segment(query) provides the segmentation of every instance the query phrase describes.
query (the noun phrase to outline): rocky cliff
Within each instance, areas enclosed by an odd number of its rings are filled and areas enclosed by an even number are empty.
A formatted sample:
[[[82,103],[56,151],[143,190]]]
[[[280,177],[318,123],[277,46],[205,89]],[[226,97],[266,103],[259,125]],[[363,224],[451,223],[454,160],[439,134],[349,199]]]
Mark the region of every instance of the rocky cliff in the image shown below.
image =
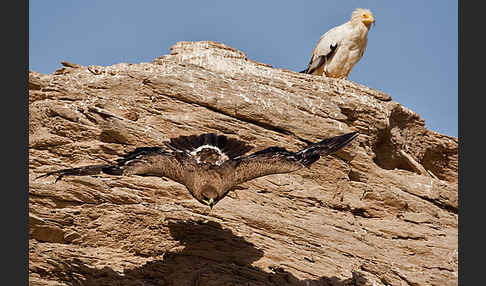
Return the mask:
[[[423,119],[382,92],[345,80],[326,78],[279,69],[247,59],[243,52],[217,42],[180,42],[171,47],[171,53],[147,63],[106,66],[85,66],[64,62],[62,68],[49,75],[29,71],[29,281],[34,285],[457,285],[458,265],[458,140],[426,129]],[[171,137],[209,132],[214,132],[250,141],[256,150],[275,145],[295,151],[311,142],[358,129],[361,134],[353,143],[332,156],[322,158],[309,168],[294,173],[266,176],[243,184],[211,210],[194,200],[183,186],[170,180],[152,177],[115,177],[106,175],[66,178],[56,183],[53,178],[34,179],[45,172],[114,160],[137,147],[160,145]]]

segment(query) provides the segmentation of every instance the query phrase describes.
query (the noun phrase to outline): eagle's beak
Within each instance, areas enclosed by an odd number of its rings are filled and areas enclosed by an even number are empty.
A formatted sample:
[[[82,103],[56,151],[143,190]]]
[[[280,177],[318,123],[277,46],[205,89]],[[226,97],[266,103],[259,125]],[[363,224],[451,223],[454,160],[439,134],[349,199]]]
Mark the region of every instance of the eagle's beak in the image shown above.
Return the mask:
[[[211,199],[209,199],[208,206],[212,209],[214,205],[214,201],[211,197]]]

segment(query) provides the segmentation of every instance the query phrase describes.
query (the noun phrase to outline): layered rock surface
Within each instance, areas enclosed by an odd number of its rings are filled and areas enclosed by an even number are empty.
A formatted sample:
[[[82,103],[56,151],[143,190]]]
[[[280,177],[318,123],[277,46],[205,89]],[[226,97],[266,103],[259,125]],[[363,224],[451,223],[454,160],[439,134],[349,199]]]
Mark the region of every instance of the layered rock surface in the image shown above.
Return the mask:
[[[296,73],[249,60],[243,52],[217,42],[179,42],[171,48],[171,53],[147,63],[106,66],[84,66],[63,62],[64,67],[49,75],[29,71],[29,285],[457,285],[458,263],[458,140],[426,129],[424,122],[418,115],[396,102],[387,94],[349,81]],[[100,176],[68,177],[56,183],[53,178],[34,179],[47,171],[112,161],[137,147],[162,145],[164,141],[175,136],[214,132],[250,141],[256,150],[275,145],[295,151],[312,142],[359,129],[361,134],[353,143],[334,155],[322,158],[310,167],[293,173],[267,176],[245,183],[210,210],[193,199],[184,186],[165,178]]]

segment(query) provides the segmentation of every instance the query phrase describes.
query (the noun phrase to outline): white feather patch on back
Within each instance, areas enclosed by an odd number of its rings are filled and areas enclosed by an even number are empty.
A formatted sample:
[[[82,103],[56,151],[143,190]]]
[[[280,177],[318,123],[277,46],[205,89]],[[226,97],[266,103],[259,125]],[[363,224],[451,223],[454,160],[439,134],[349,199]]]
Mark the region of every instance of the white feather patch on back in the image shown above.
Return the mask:
[[[216,150],[219,155],[219,159],[214,163],[219,166],[220,165],[224,162],[229,159],[229,157],[221,151],[218,147],[210,145],[202,145],[190,152],[190,155],[195,157],[197,162],[197,163],[201,163],[200,158],[197,154],[202,150],[206,148]]]

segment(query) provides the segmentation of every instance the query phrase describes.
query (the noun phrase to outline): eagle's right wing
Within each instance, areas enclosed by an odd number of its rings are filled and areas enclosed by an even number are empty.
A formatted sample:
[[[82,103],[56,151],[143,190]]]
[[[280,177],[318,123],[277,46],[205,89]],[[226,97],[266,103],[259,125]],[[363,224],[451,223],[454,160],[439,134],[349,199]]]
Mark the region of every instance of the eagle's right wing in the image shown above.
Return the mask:
[[[271,147],[254,153],[244,157],[239,157],[232,160],[228,160],[221,168],[222,175],[227,184],[226,189],[256,178],[272,174],[287,173],[299,170],[304,167],[308,167],[318,160],[321,156],[325,156],[335,152],[347,145],[359,135],[358,131],[349,133],[325,139],[319,142],[314,143],[297,152],[292,152],[280,147]]]
[[[260,177],[272,174],[287,173],[295,171],[305,167],[305,166],[299,159],[294,152],[287,151],[286,149],[279,147],[271,147],[266,149],[259,151],[244,157],[237,158],[231,161],[227,161],[223,167],[223,175],[227,184],[226,189],[227,189],[247,181]]]
[[[184,176],[182,160],[184,154],[180,152],[168,152],[159,147],[140,147],[127,154],[122,158],[117,160],[117,163],[112,165],[108,164],[104,165],[92,165],[60,170],[47,173],[36,178],[48,177],[46,176],[57,175],[56,182],[65,176],[83,176],[100,174],[101,172],[112,175],[143,175],[163,177],[169,178],[179,183],[184,184]]]

